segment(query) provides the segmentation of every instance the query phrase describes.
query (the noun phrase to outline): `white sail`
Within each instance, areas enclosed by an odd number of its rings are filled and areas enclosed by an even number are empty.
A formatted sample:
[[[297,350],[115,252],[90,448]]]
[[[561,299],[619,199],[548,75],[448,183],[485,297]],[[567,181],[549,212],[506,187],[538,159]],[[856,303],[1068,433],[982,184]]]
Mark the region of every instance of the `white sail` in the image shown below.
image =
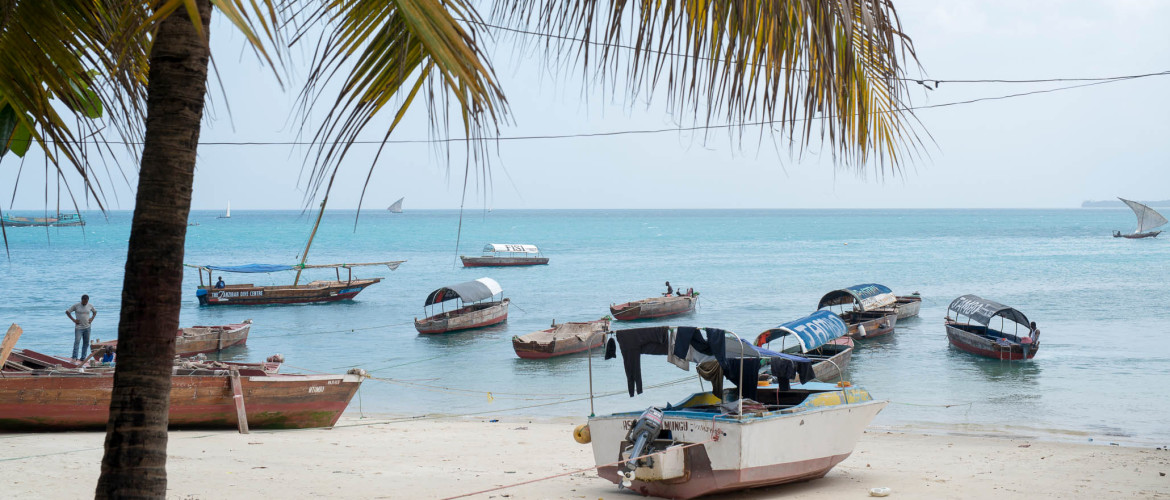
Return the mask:
[[[1167,219],[1159,213],[1148,206],[1138,202],[1119,198],[1132,209],[1136,216],[1138,224],[1134,234],[1146,232],[1163,225],[1167,224]]]
[[[392,213],[402,213],[402,205],[405,198],[403,197],[398,200],[388,207],[388,210]]]
[[[230,208],[230,200],[227,205],[227,208],[225,214],[225,218],[229,218],[231,217]]]

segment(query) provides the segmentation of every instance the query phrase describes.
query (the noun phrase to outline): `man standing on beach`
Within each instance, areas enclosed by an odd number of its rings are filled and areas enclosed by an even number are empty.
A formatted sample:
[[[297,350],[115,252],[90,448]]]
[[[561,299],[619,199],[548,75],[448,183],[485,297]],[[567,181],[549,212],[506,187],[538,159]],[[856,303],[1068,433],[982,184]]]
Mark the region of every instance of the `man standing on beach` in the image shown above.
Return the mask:
[[[97,311],[89,302],[89,295],[82,295],[80,302],[73,305],[67,309],[65,313],[75,325],[75,337],[72,354],[72,359],[84,359],[89,346],[91,329],[91,323],[96,317]],[[79,352],[79,344],[80,346],[80,357],[78,356]]]

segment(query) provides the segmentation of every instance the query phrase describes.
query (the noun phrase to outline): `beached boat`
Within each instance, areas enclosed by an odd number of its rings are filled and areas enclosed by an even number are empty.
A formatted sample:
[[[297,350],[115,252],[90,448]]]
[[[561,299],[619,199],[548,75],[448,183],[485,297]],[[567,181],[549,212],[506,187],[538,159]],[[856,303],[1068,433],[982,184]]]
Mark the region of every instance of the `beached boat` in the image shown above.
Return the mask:
[[[405,197],[399,199],[389,206],[387,210],[391,213],[403,213],[403,208],[402,208]]]
[[[1133,239],[1150,238],[1155,237],[1163,231],[1152,230],[1168,223],[1167,219],[1164,216],[1148,206],[1138,202],[1121,198],[1117,198],[1129,206],[1134,213],[1137,219],[1137,227],[1133,233],[1127,234],[1123,234],[1119,231],[1114,231],[1113,236]]]
[[[200,284],[195,294],[201,305],[207,306],[224,305],[254,305],[320,303],[352,299],[367,287],[382,281],[381,277],[358,279],[352,277],[352,268],[364,266],[384,266],[394,271],[404,260],[369,263],[314,265],[301,264],[295,265],[255,264],[233,266],[187,265],[200,270]],[[242,284],[234,283],[217,288],[213,277],[215,272],[242,273],[267,273],[297,270],[297,277],[291,285],[262,286],[249,283]],[[322,269],[335,269],[337,280],[318,280],[302,284],[298,283],[301,271],[305,269]],[[341,268],[347,269],[347,279],[340,279]],[[203,279],[206,272],[207,283]]]
[[[502,288],[494,279],[484,277],[476,280],[440,288],[430,293],[424,304],[424,313],[429,306],[432,312],[436,304],[443,304],[448,301],[456,300],[459,307],[454,310],[430,315],[421,320],[415,318],[414,322],[417,331],[421,334],[438,334],[490,326],[506,322],[510,300],[502,297]],[[495,295],[500,295],[502,299],[496,299]]]
[[[610,306],[611,313],[616,320],[626,321],[663,317],[693,312],[698,301],[698,292],[691,292],[686,295],[673,295],[649,298]]]
[[[513,336],[512,341],[515,352],[520,358],[531,359],[541,359],[577,353],[600,347],[604,343],[611,320],[607,317],[598,320],[586,322],[570,322],[558,324],[554,322],[552,328],[547,329],[520,336]]]
[[[854,346],[853,340],[845,336],[849,328],[838,315],[829,311],[821,310],[802,318],[788,322],[758,334],[754,344],[759,347],[770,347],[771,342],[781,340],[780,348],[774,350],[784,353],[797,354],[812,361],[817,381],[828,382],[842,377],[849,364]],[[789,337],[796,338],[792,345],[786,345]]]
[[[857,339],[862,339],[878,337],[893,333],[899,315],[893,307],[897,299],[890,289],[880,284],[860,284],[830,292],[822,297],[817,308],[832,310],[833,306],[840,306],[836,312],[848,326],[848,336]],[[852,305],[852,309],[846,310],[845,305]]]
[[[550,260],[546,257],[542,256],[537,246],[525,244],[487,244],[483,249],[483,255],[475,257],[459,256],[464,267],[491,267],[514,266],[547,265]]]
[[[242,323],[213,326],[197,326],[181,328],[177,331],[175,352],[178,357],[188,357],[198,354],[219,352],[230,347],[244,345],[247,340],[252,322],[249,318]],[[100,348],[117,346],[117,340],[102,341],[96,340],[91,345],[91,351],[96,352]]]
[[[303,375],[270,373],[262,369],[242,368],[216,364],[189,364],[185,366],[177,365],[171,379],[171,401],[169,409],[169,425],[171,429],[206,428],[280,429],[330,427],[335,424],[364,379],[364,374],[357,371],[342,375]],[[106,429],[113,382],[113,368],[63,369],[59,368],[13,372],[5,371],[0,381],[0,432],[31,432]],[[238,416],[241,411],[246,417],[246,426],[241,426]],[[242,396],[242,405],[237,405],[236,392]]]
[[[29,227],[33,226],[42,227],[47,227],[84,226],[85,222],[84,217],[80,213],[64,214],[58,213],[56,217],[21,217],[4,214],[0,217],[0,223],[5,226],[12,227]]]
[[[851,454],[865,427],[889,402],[875,400],[862,388],[813,382],[796,386],[779,385],[757,386],[757,373],[740,373],[732,379],[741,381],[721,397],[711,393],[697,393],[667,408],[651,407],[641,412],[626,412],[590,417],[587,425],[574,432],[578,442],[591,443],[600,476],[638,494],[680,499],[819,478]],[[644,337],[646,329],[615,331],[619,344],[631,340],[626,333]],[[745,360],[750,353],[728,348],[726,359]],[[745,384],[750,384],[756,399],[745,399]],[[724,331],[707,329],[709,346],[713,335],[724,335]],[[750,343],[727,339],[728,346],[739,344],[750,350]],[[641,355],[640,350],[632,350],[635,357]],[[629,353],[623,348],[623,359]]]
[[[1033,359],[1040,347],[1039,332],[1022,312],[1002,304],[969,294],[957,298],[949,305],[945,325],[949,343],[962,351],[996,359],[1007,360]],[[992,327],[992,322],[997,316],[1001,321],[998,331]],[[1013,326],[1013,333],[1006,333],[1006,325],[1009,321]],[[964,315],[967,321],[959,322]]]

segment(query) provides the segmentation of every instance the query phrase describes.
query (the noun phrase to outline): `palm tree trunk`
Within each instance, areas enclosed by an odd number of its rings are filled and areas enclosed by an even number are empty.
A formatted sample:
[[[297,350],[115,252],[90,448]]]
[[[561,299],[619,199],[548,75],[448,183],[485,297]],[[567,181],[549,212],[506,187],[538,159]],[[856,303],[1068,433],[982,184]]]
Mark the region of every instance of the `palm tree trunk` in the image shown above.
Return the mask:
[[[171,376],[182,289],[184,245],[209,62],[208,33],[211,7],[210,0],[196,0],[203,32],[199,33],[182,6],[160,24],[150,53],[145,137],[123,285],[119,330],[119,349],[100,477],[96,492],[96,498],[164,498],[166,494],[166,447]]]

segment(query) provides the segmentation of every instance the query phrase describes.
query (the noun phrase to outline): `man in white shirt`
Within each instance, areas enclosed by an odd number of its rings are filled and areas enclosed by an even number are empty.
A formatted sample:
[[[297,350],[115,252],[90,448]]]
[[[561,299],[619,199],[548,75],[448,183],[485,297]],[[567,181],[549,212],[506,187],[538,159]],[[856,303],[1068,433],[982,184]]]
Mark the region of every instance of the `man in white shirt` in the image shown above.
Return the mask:
[[[73,359],[82,359],[86,356],[90,341],[91,323],[96,317],[97,312],[95,308],[90,304],[88,295],[82,295],[80,302],[73,305],[66,310],[65,314],[75,325],[75,338],[72,355]],[[79,346],[81,355],[79,358]]]

